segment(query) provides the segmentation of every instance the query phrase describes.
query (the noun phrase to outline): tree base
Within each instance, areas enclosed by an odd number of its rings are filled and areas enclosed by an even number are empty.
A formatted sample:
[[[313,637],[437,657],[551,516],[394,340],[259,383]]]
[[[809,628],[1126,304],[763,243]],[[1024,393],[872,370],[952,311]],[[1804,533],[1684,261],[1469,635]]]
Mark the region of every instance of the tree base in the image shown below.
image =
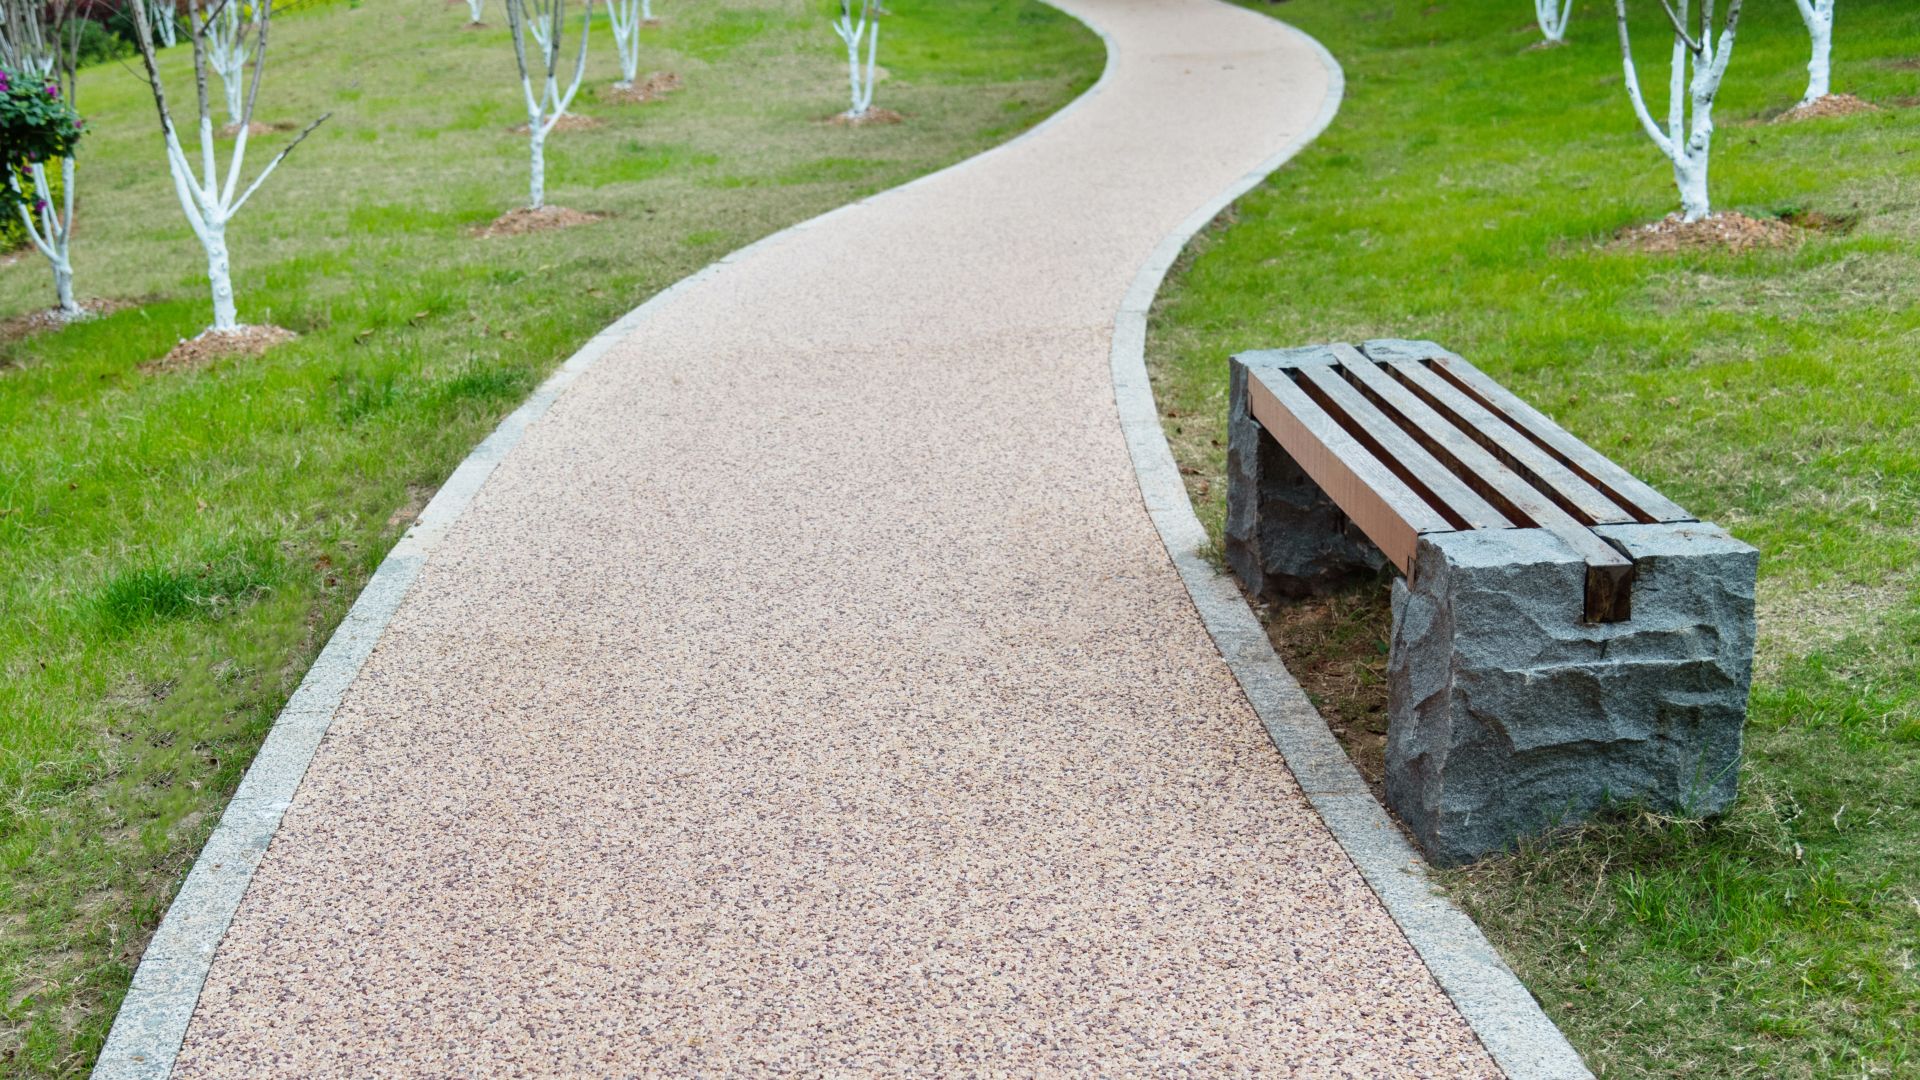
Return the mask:
[[[483,239],[506,236],[513,236],[583,225],[604,220],[608,215],[548,205],[537,209],[521,208],[510,211],[475,231],[476,236]]]
[[[1610,247],[1653,254],[1672,254],[1687,251],[1723,251],[1735,253],[1758,249],[1790,246],[1798,242],[1802,232],[1783,220],[1755,218],[1736,212],[1720,212],[1689,223],[1676,213],[1654,223],[1630,227],[1617,233]]]
[[[1879,111],[1879,107],[1852,94],[1829,94],[1810,102],[1802,102],[1773,119],[1772,123],[1790,123],[1817,119],[1846,116]]]
[[[618,83],[612,84],[601,95],[602,100],[613,103],[638,104],[656,101],[683,87],[683,79],[675,72],[655,72],[626,85]]]
[[[258,357],[275,345],[292,340],[298,336],[293,332],[273,325],[242,325],[227,331],[205,330],[194,338],[182,340],[164,356],[141,366],[140,370],[150,375],[203,368],[230,356]]]
[[[90,298],[79,302],[80,312],[68,313],[56,307],[30,312],[0,321],[0,341],[11,341],[98,318],[118,311],[137,306],[135,301],[123,299]]]
[[[866,112],[858,116],[852,116],[847,113],[840,113],[826,119],[826,123],[836,126],[861,127],[894,124],[905,121],[905,116],[895,110],[871,106]]]

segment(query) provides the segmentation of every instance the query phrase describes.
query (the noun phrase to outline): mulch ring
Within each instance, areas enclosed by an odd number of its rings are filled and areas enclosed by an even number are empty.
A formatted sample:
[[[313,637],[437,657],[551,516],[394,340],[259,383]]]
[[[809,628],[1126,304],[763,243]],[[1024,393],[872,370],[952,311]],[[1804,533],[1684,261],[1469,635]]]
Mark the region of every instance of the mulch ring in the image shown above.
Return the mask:
[[[598,118],[566,112],[560,116],[553,126],[552,132],[563,132],[590,129],[600,126],[601,122]],[[523,135],[529,134],[529,126],[523,123],[509,129],[512,134]]]
[[[59,329],[87,319],[96,318],[137,306],[138,301],[122,298],[90,298],[79,302],[84,314],[78,319],[70,319],[62,315],[57,308],[42,309],[15,316],[0,322],[0,341],[13,341],[45,331]]]
[[[860,117],[850,117],[845,112],[826,118],[825,123],[836,126],[862,127],[900,123],[905,119],[904,115],[891,109],[871,107]]]
[[[600,213],[586,212],[550,205],[538,209],[520,208],[507,212],[487,225],[475,230],[475,235],[483,239],[504,236],[514,236],[593,223],[605,219],[608,215]]]
[[[198,369],[230,356],[258,357],[273,346],[297,338],[295,333],[280,327],[268,325],[243,325],[231,331],[217,332],[209,330],[191,339],[183,339],[163,357],[139,366],[142,373],[157,374]]]
[[[1694,222],[1684,222],[1677,213],[1651,224],[1629,227],[1616,234],[1610,247],[1654,254],[1670,254],[1689,251],[1727,251],[1736,253],[1762,248],[1789,246],[1798,242],[1802,232],[1783,220],[1754,218],[1737,212],[1720,212]]]
[[[1774,118],[1773,123],[1789,123],[1815,119],[1845,116],[1879,111],[1879,107],[1852,94],[1829,94],[1812,102],[1798,105]]]
[[[247,132],[250,138],[273,133],[292,130],[296,126],[290,122],[278,122],[270,124],[252,120],[248,125]],[[239,134],[240,126],[236,123],[230,123],[218,129],[217,135],[222,138],[234,138]]]
[[[659,100],[666,95],[682,88],[684,84],[681,76],[673,72],[654,72],[626,87],[621,87],[616,84],[605,88],[600,95],[603,100],[615,103],[645,103]]]

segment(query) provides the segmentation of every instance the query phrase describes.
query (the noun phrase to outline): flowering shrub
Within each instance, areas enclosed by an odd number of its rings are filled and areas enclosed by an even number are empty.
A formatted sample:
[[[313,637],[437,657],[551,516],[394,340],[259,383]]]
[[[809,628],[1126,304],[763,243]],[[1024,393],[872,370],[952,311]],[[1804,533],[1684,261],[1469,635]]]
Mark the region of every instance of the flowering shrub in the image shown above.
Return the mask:
[[[84,123],[63,98],[57,83],[0,70],[0,169],[15,175],[29,166],[68,156],[85,131]],[[0,206],[25,201],[28,197],[10,185],[0,185]]]

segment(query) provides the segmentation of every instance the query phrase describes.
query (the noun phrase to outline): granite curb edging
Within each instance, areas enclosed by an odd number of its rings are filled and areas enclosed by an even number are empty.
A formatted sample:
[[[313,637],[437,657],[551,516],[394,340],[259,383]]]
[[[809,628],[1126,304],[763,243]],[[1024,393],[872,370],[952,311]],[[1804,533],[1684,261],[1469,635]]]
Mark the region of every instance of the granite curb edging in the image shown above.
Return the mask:
[[[1501,1070],[1516,1080],[1593,1080],[1581,1058],[1467,914],[1443,895],[1429,877],[1427,864],[1385,813],[1326,724],[1273,649],[1266,632],[1232,578],[1218,571],[1204,553],[1210,541],[1196,514],[1163,431],[1144,359],[1148,317],[1159,287],[1188,242],[1237,199],[1260,184],[1329,127],[1344,97],[1344,73],[1336,58],[1312,36],[1281,20],[1274,20],[1307,41],[1326,68],[1330,88],[1321,113],[1307,130],[1169,233],[1137,274],[1114,325],[1110,363],[1115,401],[1144,504],[1206,628],[1308,800]]]

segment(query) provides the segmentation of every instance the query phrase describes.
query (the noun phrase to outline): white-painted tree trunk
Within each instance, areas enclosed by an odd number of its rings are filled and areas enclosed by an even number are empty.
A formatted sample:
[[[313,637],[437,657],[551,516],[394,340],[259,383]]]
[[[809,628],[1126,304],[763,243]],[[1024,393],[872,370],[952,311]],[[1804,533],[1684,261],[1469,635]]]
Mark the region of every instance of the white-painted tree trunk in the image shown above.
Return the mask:
[[[323,114],[271,159],[247,187],[240,187],[251,122],[263,73],[270,13],[263,1],[252,25],[253,41],[244,44],[253,62],[252,80],[234,119],[237,129],[229,160],[223,171],[219,163],[206,76],[212,64],[210,40],[220,12],[208,12],[201,7],[205,0],[194,0],[190,18],[198,112],[199,158],[197,166],[181,144],[167,101],[155,54],[153,30],[145,4],[132,4],[136,37],[160,120],[169,174],[178,200],[206,255],[214,321],[203,333],[228,333],[240,330],[227,243],[227,227],[234,217],[277,167],[328,116]]]
[[[530,156],[531,162],[529,204],[530,209],[540,209],[544,207],[544,196],[545,190],[544,179],[545,159],[544,148],[548,130],[545,126],[532,129],[530,141]]]
[[[484,16],[485,0],[467,0],[470,13],[470,23],[477,25],[481,23]]]
[[[537,210],[544,207],[545,142],[576,95],[586,71],[592,0],[587,0],[583,13],[580,45],[571,82],[563,92],[559,84],[560,51],[564,0],[554,0],[543,8],[548,27],[539,54],[542,60],[541,88],[536,94],[534,74],[527,60],[526,40],[531,21],[527,7],[529,0],[506,0],[511,36],[521,77],[530,144],[530,163],[529,208]]]
[[[202,238],[207,260],[213,310],[213,322],[209,329],[215,333],[231,332],[239,328],[234,290],[231,279],[231,270],[225,236],[226,221],[222,220],[208,220]]]
[[[1534,0],[1537,23],[1546,41],[1554,43],[1563,42],[1571,11],[1572,0]]]
[[[636,80],[639,60],[639,41],[641,26],[648,18],[646,0],[608,0],[609,21],[621,72],[621,79],[613,85],[621,90],[631,88]]]
[[[851,106],[844,115],[849,119],[858,119],[866,115],[871,107],[874,94],[875,57],[877,53],[878,21],[872,17],[869,0],[863,0],[858,21],[853,18],[851,0],[842,0],[842,14],[834,24],[834,29],[845,45],[848,59]],[[864,38],[867,45],[867,55],[864,74],[860,62],[860,47]]]
[[[77,91],[75,37],[78,9],[75,3],[40,0],[5,0],[0,3],[0,66],[20,76],[33,76],[74,106]],[[85,316],[75,299],[70,246],[76,193],[75,160],[70,156],[59,160],[61,186],[56,194],[48,161],[31,162],[23,175],[7,174],[6,181],[15,196],[18,215],[30,244],[47,260],[53,279],[59,318],[70,320]]]
[[[1731,0],[1717,44],[1714,39],[1713,0],[1702,0],[1697,35],[1688,33],[1690,0],[1678,0],[1678,8],[1666,7],[1674,36],[1669,85],[1669,110],[1665,130],[1653,119],[1642,94],[1632,54],[1624,0],[1614,0],[1628,97],[1644,130],[1671,163],[1682,206],[1683,221],[1695,222],[1711,214],[1708,178],[1713,125],[1712,109],[1732,53],[1742,0]]]
[[[1810,37],[1811,54],[1808,66],[1809,84],[1800,104],[1810,104],[1831,93],[1831,50],[1835,0],[1795,0]]]
[[[201,16],[209,65],[222,82],[229,124],[240,124],[246,89],[246,69],[251,57],[250,37],[268,8],[268,0],[254,0],[247,16],[243,17],[240,0],[216,0],[218,7]],[[194,9],[200,10],[200,0],[195,0]]]
[[[58,206],[44,163],[35,163],[28,169],[34,197],[31,205],[19,205],[18,211],[28,238],[37,251],[48,261],[55,287],[58,312],[62,318],[70,320],[84,317],[84,311],[77,303],[73,288],[73,273],[70,255],[70,242],[74,208],[75,170],[73,159],[67,157],[60,162],[62,186]],[[21,190],[18,178],[13,176],[10,181],[17,192]]]
[[[147,0],[154,28],[161,46],[171,48],[177,44],[177,10],[172,0]]]

